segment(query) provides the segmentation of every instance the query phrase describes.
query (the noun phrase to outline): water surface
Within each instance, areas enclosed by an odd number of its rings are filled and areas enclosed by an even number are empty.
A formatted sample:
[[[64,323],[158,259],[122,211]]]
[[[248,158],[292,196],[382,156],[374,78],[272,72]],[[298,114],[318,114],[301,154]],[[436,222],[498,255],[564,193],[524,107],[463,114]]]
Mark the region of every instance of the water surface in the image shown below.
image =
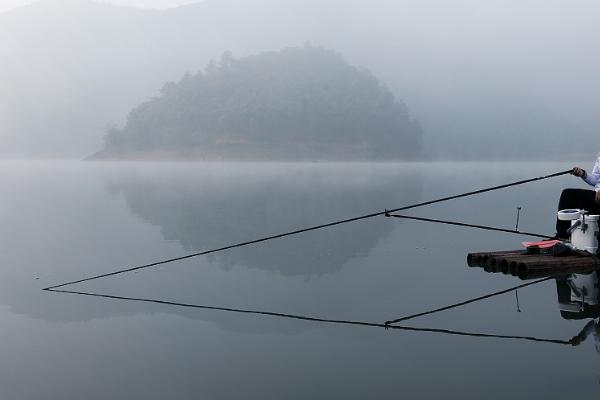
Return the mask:
[[[0,251],[4,265],[0,270],[1,390],[3,399],[76,398],[96,399],[287,398],[376,398],[386,396],[417,398],[565,398],[573,393],[596,394],[600,380],[600,360],[592,336],[578,346],[513,339],[487,338],[323,323],[40,291],[45,286],[295,229],[567,169],[570,165],[546,163],[236,164],[159,163],[2,162]],[[466,254],[471,251],[516,249],[528,237],[380,217],[345,225],[70,286],[71,290],[219,307],[256,310],[377,323],[514,286],[523,281],[466,267]],[[550,281],[519,290],[520,313],[513,293],[406,322],[406,326],[503,335],[526,336],[567,341],[579,333],[590,319],[564,319],[559,311],[556,282]],[[577,179],[568,176],[411,210],[409,214],[514,228],[517,207],[522,207],[520,229],[552,235],[556,203],[562,187],[584,187]]]

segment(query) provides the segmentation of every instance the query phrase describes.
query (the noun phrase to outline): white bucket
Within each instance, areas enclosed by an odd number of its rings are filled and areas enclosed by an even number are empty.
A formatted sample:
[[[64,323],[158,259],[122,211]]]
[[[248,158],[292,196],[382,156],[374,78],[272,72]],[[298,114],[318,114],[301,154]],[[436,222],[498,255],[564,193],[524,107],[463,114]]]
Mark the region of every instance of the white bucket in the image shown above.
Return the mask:
[[[579,221],[583,222],[571,234],[571,242],[574,247],[580,250],[585,250],[593,254],[596,254],[598,247],[598,242],[597,235],[599,230],[598,223],[599,215],[583,215],[575,220],[571,220],[571,226]],[[583,229],[583,224],[584,220],[586,225],[586,229]]]

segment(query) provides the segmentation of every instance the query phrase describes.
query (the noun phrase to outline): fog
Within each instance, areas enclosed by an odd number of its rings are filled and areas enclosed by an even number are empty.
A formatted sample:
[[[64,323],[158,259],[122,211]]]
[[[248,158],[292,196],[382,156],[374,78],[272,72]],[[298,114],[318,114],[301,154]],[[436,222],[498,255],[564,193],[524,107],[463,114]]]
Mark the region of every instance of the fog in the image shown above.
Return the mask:
[[[193,3],[200,2],[197,0],[117,0],[105,1],[101,0],[97,2],[102,3],[125,6],[141,8],[158,9],[162,9],[171,8]],[[26,5],[34,4],[37,0],[3,0],[0,4],[0,12],[7,11]]]
[[[600,82],[596,77],[600,66],[600,4],[594,1],[494,1],[457,0],[453,1],[275,0],[211,0],[164,10],[128,8],[124,5],[155,8],[173,7],[188,1],[116,1],[97,3],[85,0],[46,0],[0,13],[0,155],[4,157],[53,157],[83,158],[99,150],[108,125],[122,126],[130,110],[159,93],[160,88],[168,81],[177,81],[187,72],[194,73],[227,50],[239,57],[301,45],[307,42],[339,52],[353,65],[367,68],[391,90],[421,125],[428,156],[446,159],[496,159],[569,158],[595,155],[597,148],[588,149],[596,134],[599,120]],[[8,1],[2,4],[4,11],[20,3]]]

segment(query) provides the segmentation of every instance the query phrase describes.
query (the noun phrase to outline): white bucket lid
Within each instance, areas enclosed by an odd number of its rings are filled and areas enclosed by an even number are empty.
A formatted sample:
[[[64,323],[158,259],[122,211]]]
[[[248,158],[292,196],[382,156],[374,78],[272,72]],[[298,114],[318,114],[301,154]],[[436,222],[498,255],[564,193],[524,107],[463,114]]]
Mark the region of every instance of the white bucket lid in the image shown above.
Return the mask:
[[[558,211],[557,216],[559,220],[561,220],[566,221],[579,219],[581,215],[581,210],[579,209],[566,209]],[[588,217],[587,215],[586,218]]]

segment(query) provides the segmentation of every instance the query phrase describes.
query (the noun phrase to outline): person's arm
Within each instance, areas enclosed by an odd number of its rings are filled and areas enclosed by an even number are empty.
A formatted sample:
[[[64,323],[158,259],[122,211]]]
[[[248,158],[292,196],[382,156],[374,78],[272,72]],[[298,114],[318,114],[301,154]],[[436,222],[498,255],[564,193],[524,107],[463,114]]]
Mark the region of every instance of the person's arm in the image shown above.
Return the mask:
[[[600,155],[597,159],[591,174],[590,173],[588,178],[586,173],[586,177],[587,178],[586,182],[595,187],[596,194],[595,199],[596,203],[600,203]]]
[[[598,157],[593,168],[591,173],[587,173],[584,169],[582,175],[580,175],[583,180],[590,185],[595,187],[596,191],[600,190],[600,157]]]
[[[595,188],[596,194],[595,201],[600,204],[600,155],[596,160],[595,164],[591,173],[588,173],[583,169],[579,167],[574,167],[572,173],[574,175],[580,177],[587,183]]]

